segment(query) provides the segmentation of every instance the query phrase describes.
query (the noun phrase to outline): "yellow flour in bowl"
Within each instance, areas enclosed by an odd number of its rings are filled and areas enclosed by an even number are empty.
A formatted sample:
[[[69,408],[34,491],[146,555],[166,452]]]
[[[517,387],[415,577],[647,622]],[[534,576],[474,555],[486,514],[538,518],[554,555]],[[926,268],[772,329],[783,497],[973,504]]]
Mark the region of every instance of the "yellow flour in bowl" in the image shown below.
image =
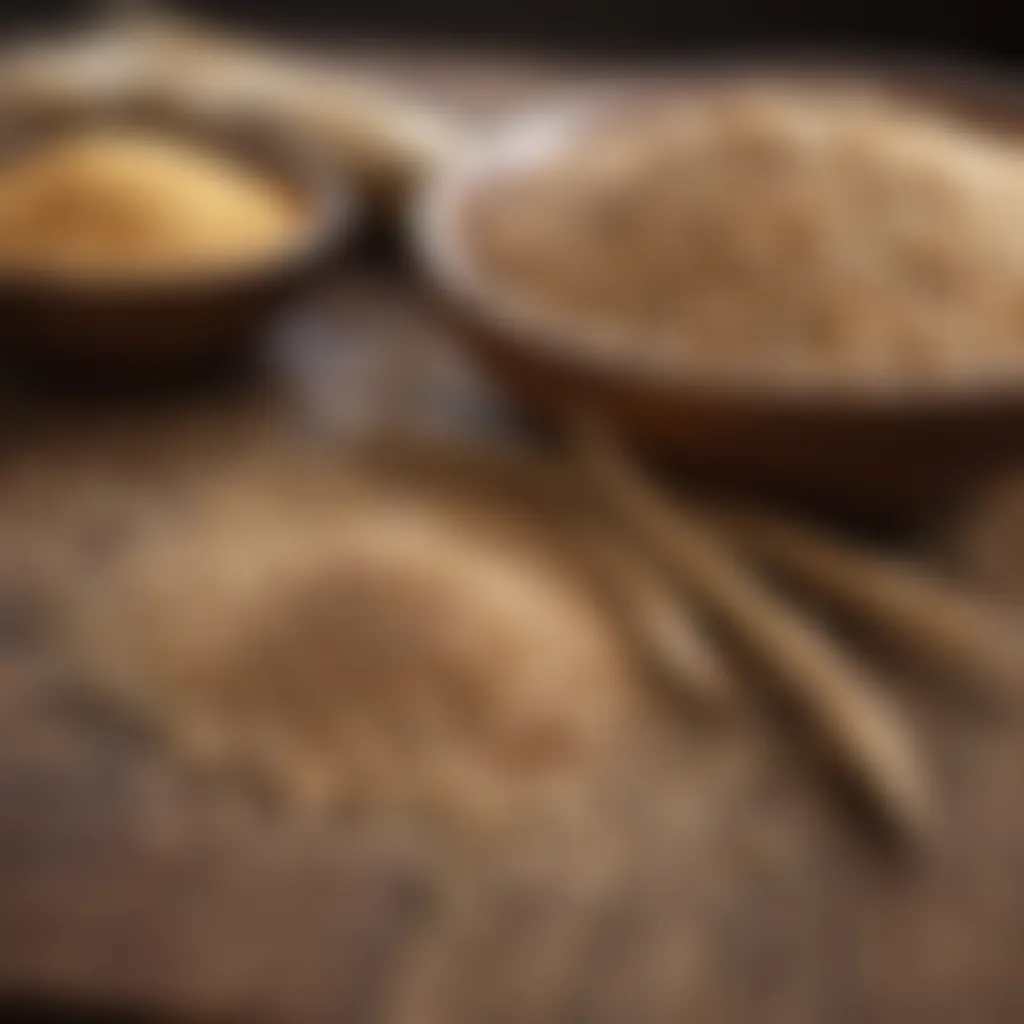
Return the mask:
[[[301,216],[300,204],[287,187],[239,160],[172,135],[107,126],[67,136],[19,155],[0,167],[0,270],[36,277],[50,275],[104,279],[135,279],[229,266],[270,254],[293,237]]]

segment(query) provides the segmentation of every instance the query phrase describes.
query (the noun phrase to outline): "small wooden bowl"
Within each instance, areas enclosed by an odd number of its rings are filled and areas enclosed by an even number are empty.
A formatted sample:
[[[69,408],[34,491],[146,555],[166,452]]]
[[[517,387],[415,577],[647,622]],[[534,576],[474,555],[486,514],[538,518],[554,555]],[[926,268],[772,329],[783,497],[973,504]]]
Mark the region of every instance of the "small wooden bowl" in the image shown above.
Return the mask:
[[[92,383],[152,381],[179,376],[228,361],[254,345],[272,323],[325,268],[350,231],[355,207],[353,199],[324,161],[295,140],[258,124],[233,122],[167,109],[139,108],[78,113],[67,117],[7,119],[0,127],[0,161],[96,122],[142,126],[179,136],[245,162],[289,186],[302,201],[303,216],[294,233],[281,247],[267,254],[208,270],[131,280],[80,280],[62,276],[22,275],[0,269],[0,348],[7,359],[33,375]]]
[[[695,371],[650,366],[580,343],[579,331],[548,321],[481,270],[461,229],[466,202],[497,182],[548,158],[598,116],[667,86],[662,82],[604,92],[564,107],[534,113],[482,140],[431,186],[417,211],[414,237],[427,274],[472,351],[495,376],[534,405],[556,414],[580,406],[599,413],[627,436],[727,483],[754,484],[873,511],[902,507],[915,509],[944,498],[1024,451],[1024,359],[1020,374],[966,382],[875,388],[818,384],[790,387],[780,384],[716,379]],[[804,66],[714,69],[669,82],[667,88],[702,88],[710,78],[768,76],[777,81],[846,83],[879,86],[977,123],[1012,131],[1024,131],[1024,93],[972,74],[928,67],[820,69]]]

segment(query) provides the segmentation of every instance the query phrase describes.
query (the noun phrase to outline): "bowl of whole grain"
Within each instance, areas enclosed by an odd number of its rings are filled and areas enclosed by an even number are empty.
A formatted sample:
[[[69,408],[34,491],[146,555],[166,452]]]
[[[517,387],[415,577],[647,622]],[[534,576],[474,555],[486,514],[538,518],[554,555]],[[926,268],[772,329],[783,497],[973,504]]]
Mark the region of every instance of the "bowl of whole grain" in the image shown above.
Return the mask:
[[[1024,419],[1024,102],[1005,86],[930,71],[722,70],[609,91],[504,125],[438,179],[418,210],[417,237],[427,271],[480,357],[519,393],[551,409],[586,406],[638,438],[718,473],[856,496],[902,494],[925,498],[1021,444]]]
[[[352,204],[315,152],[268,126],[215,119],[175,110],[98,110],[65,118],[7,118],[0,136],[0,314],[4,355],[32,369],[111,379],[189,370],[223,360],[252,345],[327,263],[351,220]]]

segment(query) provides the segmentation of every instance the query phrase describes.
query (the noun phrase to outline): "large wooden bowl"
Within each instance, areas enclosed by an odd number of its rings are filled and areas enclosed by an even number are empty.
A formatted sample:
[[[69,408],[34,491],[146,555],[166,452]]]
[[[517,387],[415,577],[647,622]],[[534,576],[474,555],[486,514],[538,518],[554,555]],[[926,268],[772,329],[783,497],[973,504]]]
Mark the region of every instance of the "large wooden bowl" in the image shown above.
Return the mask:
[[[667,87],[663,81],[611,90],[518,119],[482,139],[428,189],[416,214],[416,239],[426,272],[473,352],[513,393],[550,412],[581,405],[600,413],[627,436],[715,476],[880,509],[933,502],[1024,451],[1024,355],[1018,372],[958,383],[930,382],[884,388],[830,384],[790,386],[755,379],[723,381],[692,370],[658,369],[580,343],[579,334],[525,306],[501,281],[489,278],[475,260],[460,227],[466,202],[498,181],[545,160],[611,108],[642,100],[647,91]],[[701,70],[669,84],[671,88],[704,88],[710,76],[770,75],[777,79],[867,82],[1002,131],[1024,131],[1024,95],[1008,83],[932,67],[821,70],[804,64],[797,69],[773,67]]]

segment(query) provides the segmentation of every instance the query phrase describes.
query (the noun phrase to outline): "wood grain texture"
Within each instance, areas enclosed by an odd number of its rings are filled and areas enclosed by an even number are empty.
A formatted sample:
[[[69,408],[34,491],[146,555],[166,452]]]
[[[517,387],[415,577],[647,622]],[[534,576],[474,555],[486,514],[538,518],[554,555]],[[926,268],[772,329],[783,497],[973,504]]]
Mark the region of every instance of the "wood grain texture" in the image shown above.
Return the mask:
[[[369,823],[302,819],[187,775],[133,719],[101,699],[62,649],[62,615],[70,579],[101,582],[109,552],[143,541],[152,515],[187,528],[191,480],[214,465],[237,474],[259,473],[260,452],[286,446],[330,473],[333,434],[357,431],[374,410],[357,405],[367,379],[405,365],[394,351],[434,351],[445,331],[391,274],[351,276],[330,300],[334,331],[310,322],[271,360],[272,370],[180,400],[138,408],[78,407],[5,396],[0,435],[0,991],[200,1020],[422,1024],[677,1024],[679,1020],[797,1024],[848,1019],[905,1024],[1024,1018],[1024,989],[1017,962],[1024,938],[1024,821],[1017,811],[1024,752],[1020,726],[967,714],[926,686],[894,685],[893,692],[919,728],[942,795],[947,828],[935,856],[925,864],[896,861],[834,800],[831,788],[784,719],[766,701],[723,729],[677,714],[651,690],[634,748],[586,830],[549,834],[529,830],[498,848]],[[506,416],[471,374],[445,356],[437,362],[430,400],[463,426],[493,430]],[[457,88],[453,64],[421,61],[419,73],[471,96],[499,72],[469,67]]]

